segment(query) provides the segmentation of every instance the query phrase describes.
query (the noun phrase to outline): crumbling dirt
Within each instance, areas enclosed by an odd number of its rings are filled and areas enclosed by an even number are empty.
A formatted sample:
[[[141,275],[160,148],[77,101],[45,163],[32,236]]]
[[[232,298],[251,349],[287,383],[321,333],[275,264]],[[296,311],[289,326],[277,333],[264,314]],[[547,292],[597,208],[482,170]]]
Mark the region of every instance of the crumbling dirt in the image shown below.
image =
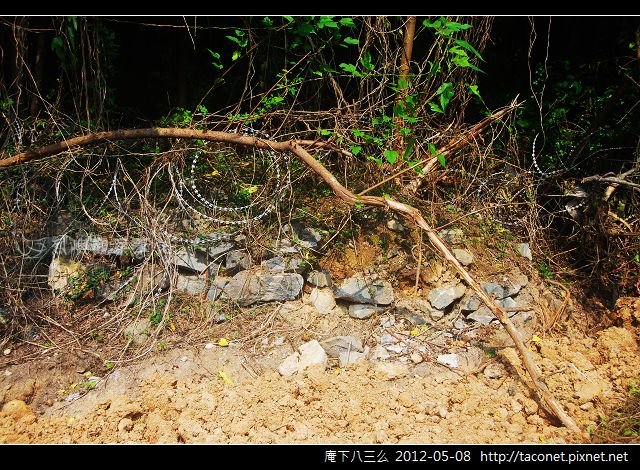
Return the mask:
[[[52,353],[38,361],[4,367],[0,381],[0,401],[6,405],[0,415],[0,443],[174,443],[178,442],[247,443],[541,443],[584,442],[602,414],[625,399],[628,381],[640,375],[636,333],[618,326],[587,334],[571,322],[562,334],[546,335],[532,345],[532,352],[552,391],[586,434],[572,434],[541,408],[514,349],[505,348],[466,376],[433,363],[363,362],[340,369],[331,362],[326,370],[312,368],[286,379],[276,372],[277,363],[293,351],[294,344],[271,337],[250,346],[232,342],[230,346],[206,349],[204,343],[147,355],[139,364],[120,367],[97,383],[96,387],[75,401],[65,401],[70,381],[83,380],[83,367],[69,355]],[[292,308],[285,317],[304,325],[305,313],[297,316]],[[52,389],[58,386],[66,390],[52,401]]]

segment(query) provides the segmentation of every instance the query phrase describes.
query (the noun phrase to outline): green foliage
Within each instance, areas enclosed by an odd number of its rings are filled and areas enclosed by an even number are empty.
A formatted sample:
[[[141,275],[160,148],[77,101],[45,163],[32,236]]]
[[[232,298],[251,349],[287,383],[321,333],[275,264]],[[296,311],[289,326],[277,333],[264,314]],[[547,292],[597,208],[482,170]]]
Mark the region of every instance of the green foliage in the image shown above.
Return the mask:
[[[463,24],[441,17],[433,21],[425,19],[422,24],[434,34],[444,50],[444,60],[440,62],[435,61],[430,63],[429,75],[435,77],[439,75],[447,76],[451,72],[457,69],[470,69],[477,72],[483,72],[472,62],[475,60],[484,61],[480,53],[470,44],[466,41],[456,37],[457,33],[473,28],[470,24]],[[454,84],[448,81],[444,81],[435,92],[436,101],[430,101],[429,106],[432,112],[445,114],[447,107],[455,95],[456,91]],[[472,84],[467,86],[468,91],[482,101],[477,85]]]
[[[183,128],[194,127],[198,129],[202,129],[202,125],[198,122],[207,117],[208,110],[205,106],[200,104],[196,107],[195,112],[181,107],[178,107],[167,116],[160,118],[160,125],[163,127],[174,127]]]
[[[555,275],[551,268],[547,262],[546,260],[543,260],[538,263],[538,270],[540,274],[543,279],[552,279]]]
[[[568,59],[537,66],[531,85],[541,103],[541,109],[535,99],[528,100],[518,115],[516,122],[517,127],[531,142],[536,134],[541,134],[536,144],[537,162],[542,171],[560,170],[578,164],[574,159],[587,160],[589,155],[604,148],[624,145],[625,139],[632,140],[635,146],[635,136],[640,120],[637,113],[626,112],[623,105],[640,100],[640,93],[637,87],[631,88],[628,93],[619,95],[619,102],[610,103],[621,107],[621,113],[610,116],[598,125],[597,131],[591,137],[588,132],[595,120],[599,118],[605,107],[613,98],[619,85],[618,73],[626,73],[625,69],[619,70],[607,63],[598,62],[576,65]],[[585,138],[589,138],[584,148],[578,148]],[[594,158],[589,163],[599,163]],[[583,154],[577,156],[577,149]],[[612,170],[607,167],[604,172]]]
[[[166,300],[162,299],[157,301],[155,306],[149,314],[149,319],[152,325],[155,327],[159,326],[166,317],[167,321],[171,319],[170,313],[165,316],[165,312]]]
[[[76,276],[73,275],[69,276],[69,287],[65,297],[66,300],[75,301],[81,298],[90,291],[94,291],[103,285],[110,277],[110,271],[106,266],[96,265],[88,270],[87,272]]]
[[[244,49],[246,49],[248,45],[248,38],[246,34],[243,30],[239,29],[234,29],[234,35],[230,35],[224,36],[228,39],[234,43],[236,47],[233,52],[231,58],[233,62],[240,58]]]

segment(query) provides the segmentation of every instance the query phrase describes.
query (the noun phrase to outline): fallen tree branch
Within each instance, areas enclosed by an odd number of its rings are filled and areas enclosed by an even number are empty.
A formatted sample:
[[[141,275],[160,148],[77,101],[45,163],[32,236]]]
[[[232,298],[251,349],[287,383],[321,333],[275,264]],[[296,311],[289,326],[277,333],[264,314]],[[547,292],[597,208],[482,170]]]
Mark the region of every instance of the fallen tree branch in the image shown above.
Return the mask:
[[[581,181],[582,183],[591,182],[605,182],[610,183],[613,185],[625,185],[630,187],[636,191],[640,191],[640,184],[635,183],[628,181],[623,178],[632,172],[627,172],[623,174],[618,176],[605,176],[595,175],[583,178]],[[608,193],[614,191],[611,190],[606,192]]]
[[[513,340],[519,353],[521,359],[546,407],[571,431],[580,432],[579,428],[550,391],[516,328],[503,308],[499,307],[484,291],[455,257],[437,233],[426,221],[418,209],[391,199],[375,196],[356,196],[339,182],[337,178],[296,141],[277,142],[256,137],[216,131],[170,128],[147,128],[99,132],[76,137],[35,150],[31,150],[0,160],[0,168],[5,168],[40,159],[70,150],[75,147],[110,141],[152,138],[174,138],[197,139],[235,144],[292,153],[325,181],[339,198],[351,204],[358,203],[374,206],[385,207],[399,214],[424,230],[433,246],[444,255],[449,262],[489,308]]]

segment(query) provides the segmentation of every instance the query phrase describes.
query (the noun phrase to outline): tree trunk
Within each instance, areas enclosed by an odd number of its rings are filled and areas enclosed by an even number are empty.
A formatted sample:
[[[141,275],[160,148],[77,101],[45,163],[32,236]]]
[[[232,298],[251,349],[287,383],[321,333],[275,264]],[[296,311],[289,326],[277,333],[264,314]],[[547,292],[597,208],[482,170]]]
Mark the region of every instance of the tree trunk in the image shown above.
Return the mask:
[[[405,25],[403,44],[403,48],[400,60],[398,79],[397,84],[401,89],[396,98],[396,104],[403,105],[408,95],[410,67],[411,62],[415,31],[416,16],[408,16]],[[404,119],[400,116],[395,116],[394,121],[396,126],[394,140],[394,149],[399,153],[398,164],[402,161],[402,157],[405,149],[405,140],[399,129],[404,127]]]

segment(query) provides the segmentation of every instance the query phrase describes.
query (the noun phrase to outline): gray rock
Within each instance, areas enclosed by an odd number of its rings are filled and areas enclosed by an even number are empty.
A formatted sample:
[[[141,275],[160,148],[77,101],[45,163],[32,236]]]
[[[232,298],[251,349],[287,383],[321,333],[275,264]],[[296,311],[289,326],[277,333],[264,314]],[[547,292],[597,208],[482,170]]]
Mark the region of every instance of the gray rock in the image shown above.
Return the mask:
[[[535,314],[530,311],[528,312],[517,312],[511,319],[525,345],[531,339],[537,326],[537,322]],[[484,347],[497,348],[513,347],[514,345],[513,341],[507,332],[501,326],[496,324],[496,328],[481,339],[481,342]]]
[[[322,314],[327,314],[336,307],[336,303],[335,298],[331,289],[327,288],[320,288],[314,287],[311,292],[309,298],[311,302],[317,311]]]
[[[438,231],[438,234],[446,243],[451,244],[458,244],[462,242],[464,237],[464,233],[462,229],[458,228],[449,228]]]
[[[331,275],[327,272],[319,271],[312,271],[307,277],[307,282],[312,285],[318,287],[332,287]]]
[[[354,276],[343,281],[340,286],[335,292],[335,297],[339,299],[344,299],[352,302],[383,305],[387,305],[393,302],[394,298],[394,293],[391,284],[387,281],[367,281],[361,276]]]
[[[460,283],[455,286],[441,287],[435,288],[430,291],[427,298],[433,307],[439,310],[445,309],[447,307],[455,301],[463,296],[466,290],[465,286]]]
[[[441,364],[461,371],[467,373],[476,371],[484,359],[484,352],[480,348],[471,346],[465,351],[454,353],[439,355],[436,361]]]
[[[206,254],[200,251],[192,249],[181,248],[176,251],[172,261],[176,266],[200,273],[204,272],[210,266]]]
[[[382,345],[394,344],[400,342],[397,338],[392,335],[388,333],[385,333],[379,337],[379,342]]]
[[[517,303],[510,297],[506,297],[500,301],[499,305],[505,308],[517,307]],[[509,312],[507,313],[511,313],[513,312]]]
[[[436,309],[431,309],[430,314],[430,316],[432,320],[437,321],[443,318],[445,314],[446,313],[442,310]]]
[[[484,325],[489,325],[492,321],[496,319],[492,312],[490,311],[488,307],[483,305],[478,309],[467,316],[467,319],[476,321]]]
[[[220,261],[215,259],[219,257],[219,256],[223,254],[228,252],[234,248],[234,244],[229,242],[224,242],[208,247],[207,251],[210,260],[215,261]]]
[[[519,255],[528,259],[528,260],[532,260],[532,255],[529,243],[520,243],[516,245],[516,249]]]
[[[460,360],[458,354],[452,353],[448,354],[442,354],[437,357],[437,362],[443,365],[453,368],[458,368],[460,364]]]
[[[357,352],[363,352],[364,350],[361,340],[353,336],[336,336],[323,341],[320,343],[329,357],[337,358],[342,353],[350,351]]]
[[[119,256],[128,255],[137,260],[141,260],[145,258],[147,254],[147,245],[146,241],[139,239],[134,239],[129,241],[124,239],[110,239],[97,235],[92,234],[82,237],[75,240],[70,250],[68,246],[64,249],[76,253],[83,253],[87,252],[99,256]]]
[[[399,221],[394,218],[391,218],[386,224],[389,229],[395,232],[402,232],[406,230],[406,229]]]
[[[293,257],[285,258],[281,256],[277,256],[264,261],[260,264],[266,271],[281,272],[294,272],[301,273],[307,268],[308,264],[305,260],[299,257]]]
[[[125,328],[124,333],[125,338],[133,343],[137,345],[144,343],[150,335],[152,330],[152,326],[150,320],[147,318],[140,318],[133,322]]]
[[[228,318],[226,314],[222,313],[218,313],[214,316],[213,321],[214,323],[218,324],[223,323],[228,320]]]
[[[353,318],[360,319],[368,319],[376,313],[380,311],[377,307],[367,304],[353,304],[349,306],[349,316]]]
[[[284,232],[288,234],[294,241],[287,240],[292,246],[296,245],[303,248],[312,249],[316,248],[322,239],[322,234],[317,230],[313,228],[304,228],[301,224],[293,222],[295,223],[288,224],[284,226]]]
[[[355,363],[366,359],[366,353],[362,352],[352,351],[342,351],[339,356],[339,364],[341,368],[346,366],[346,365]]]
[[[465,249],[453,249],[452,251],[457,260],[464,266],[468,266],[472,264],[474,259],[473,254],[467,250]]]
[[[245,270],[250,268],[251,264],[251,256],[247,252],[238,250],[229,251],[226,255],[225,266],[226,271],[229,275],[233,275],[240,271]]]
[[[484,369],[483,373],[485,377],[491,379],[495,379],[503,377],[507,373],[504,367],[501,363],[497,362],[491,362]]]
[[[376,345],[370,352],[369,356],[370,360],[375,361],[383,361],[389,359],[392,355],[387,351],[385,347],[381,345]]]
[[[294,273],[275,273],[259,271],[255,272],[247,271],[242,271],[234,276],[223,289],[225,296],[238,302],[239,305],[246,306],[259,302],[281,301],[292,300],[298,297],[303,287],[304,281],[301,275]]]
[[[478,309],[482,305],[482,301],[477,295],[473,294],[465,299],[461,303],[461,311],[466,312],[472,312]]]
[[[417,325],[422,325],[427,323],[427,320],[423,317],[422,316],[412,312],[409,312],[405,314],[406,318],[414,325],[419,326]]]
[[[518,294],[522,289],[524,287],[528,284],[528,279],[526,275],[522,274],[518,274],[510,278],[505,284],[505,297],[510,296],[514,296]]]
[[[458,318],[460,319],[456,319],[454,323],[454,328],[461,330],[465,328],[466,327],[466,323],[462,319]]]
[[[503,281],[499,284],[495,282],[487,282],[481,284],[482,289],[489,295],[498,300],[503,299],[510,296],[514,296],[518,294],[522,288],[528,284],[528,280],[527,276],[523,274],[519,274]]]
[[[509,295],[504,286],[498,284],[493,282],[488,282],[486,283],[482,283],[481,286],[484,291],[495,299],[501,299]]]
[[[326,367],[328,360],[327,354],[320,344],[317,340],[313,340],[301,345],[298,349],[298,351],[287,357],[280,365],[278,369],[280,374],[284,376],[290,376],[302,371],[306,368],[315,365],[321,365]]]
[[[196,295],[202,293],[205,287],[205,279],[197,276],[187,276],[180,274],[178,274],[175,287],[179,291],[184,292],[189,294]]]

